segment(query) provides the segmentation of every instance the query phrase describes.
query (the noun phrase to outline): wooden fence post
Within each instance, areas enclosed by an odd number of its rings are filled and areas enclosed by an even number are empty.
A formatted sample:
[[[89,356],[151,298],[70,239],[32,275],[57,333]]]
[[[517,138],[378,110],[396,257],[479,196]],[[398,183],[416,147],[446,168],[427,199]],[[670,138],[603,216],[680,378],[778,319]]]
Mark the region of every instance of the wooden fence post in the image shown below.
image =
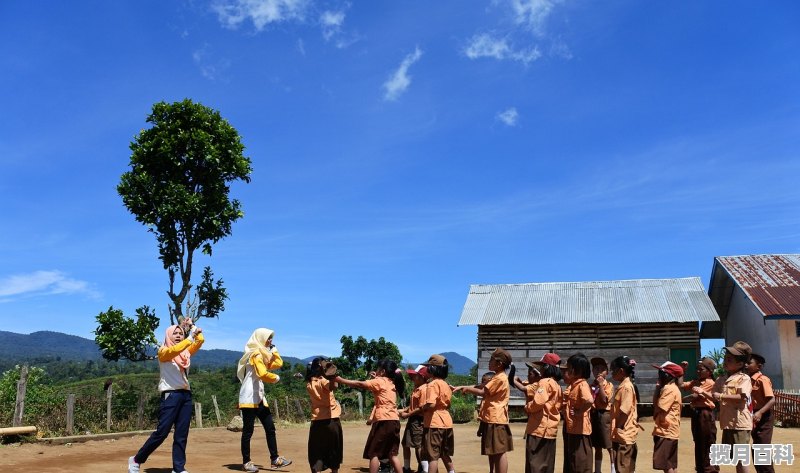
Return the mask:
[[[202,417],[202,407],[201,403],[197,402],[195,404],[196,424],[196,428],[203,428]]]
[[[358,402],[359,415],[363,418],[364,415],[363,410],[363,397],[361,392],[357,390],[356,394]]]
[[[305,419],[305,414],[302,407],[301,403],[299,399],[295,399],[295,404],[297,409],[299,422],[300,421],[304,421]]]
[[[217,426],[221,426],[221,418],[218,406],[216,395],[212,395],[212,399],[215,411],[217,422]]]
[[[18,427],[22,425],[22,420],[24,412],[24,402],[26,393],[28,373],[28,365],[24,364],[20,371],[20,378],[17,384],[17,388],[15,408],[12,424],[13,427]]]
[[[290,421],[291,413],[289,401],[289,397],[287,396],[285,397],[286,405],[286,417],[287,421]]]
[[[111,417],[112,408],[113,384],[108,384],[107,393],[107,410],[106,414],[107,420],[106,425],[107,423],[107,431],[111,431],[111,426],[112,422]]]
[[[74,431],[74,412],[75,398],[75,394],[69,394],[67,400],[67,414],[66,412],[67,420],[66,431],[67,435],[73,435]]]
[[[142,430],[143,426],[144,406],[146,401],[146,397],[145,393],[140,393],[138,401],[137,410],[137,418],[136,422],[137,430]]]
[[[277,399],[276,397],[271,404],[274,408],[275,412],[275,416],[279,424],[280,422],[280,417]]]

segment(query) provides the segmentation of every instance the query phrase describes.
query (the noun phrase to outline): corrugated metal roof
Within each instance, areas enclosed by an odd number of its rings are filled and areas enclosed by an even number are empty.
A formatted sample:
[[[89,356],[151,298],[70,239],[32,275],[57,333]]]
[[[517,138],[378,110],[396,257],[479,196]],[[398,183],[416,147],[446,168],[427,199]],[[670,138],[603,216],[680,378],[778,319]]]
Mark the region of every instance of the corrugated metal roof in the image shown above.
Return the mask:
[[[458,325],[545,324],[589,323],[605,324],[616,323],[648,323],[718,321],[719,318],[698,277],[693,278],[579,282],[479,285],[471,285]]]
[[[735,282],[748,296],[765,317],[795,317],[800,316],[800,254],[785,254],[783,255],[758,255],[718,257],[715,259]]]

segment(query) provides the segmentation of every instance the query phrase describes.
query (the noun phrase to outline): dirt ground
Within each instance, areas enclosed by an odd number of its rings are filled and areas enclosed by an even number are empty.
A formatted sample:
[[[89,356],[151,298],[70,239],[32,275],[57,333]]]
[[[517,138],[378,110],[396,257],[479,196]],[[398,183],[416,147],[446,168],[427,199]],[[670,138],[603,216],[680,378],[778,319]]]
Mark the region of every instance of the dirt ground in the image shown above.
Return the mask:
[[[135,453],[147,438],[146,434],[113,440],[98,440],[64,445],[20,444],[0,445],[0,472],[124,472],[126,468],[127,458]],[[192,429],[187,450],[187,469],[192,473],[241,471],[239,442],[241,434],[227,431],[223,428]],[[487,459],[479,454],[479,438],[475,435],[477,424],[465,424],[455,426],[456,451],[454,456],[455,468],[458,473],[476,473],[488,471]],[[289,473],[310,471],[306,456],[308,427],[300,425],[278,426],[278,443],[281,454],[293,460],[293,464],[282,470]],[[369,430],[368,426],[358,423],[345,423],[343,427],[345,444],[344,461],[340,471],[344,473],[367,472],[368,461],[361,459],[364,444]],[[511,423],[515,450],[509,454],[509,473],[524,473],[524,423]],[[171,436],[151,457],[141,470],[147,473],[171,473]],[[694,471],[692,442],[688,419],[683,419],[679,449],[679,472]],[[637,472],[652,472],[652,424],[643,424],[646,430],[640,434]],[[773,443],[792,444],[796,455],[800,457],[800,429],[775,428]],[[256,431],[251,444],[253,459],[260,467],[269,464],[265,438]],[[800,458],[794,466],[776,466],[776,472],[800,472]],[[563,449],[559,438],[555,471],[561,471]],[[735,472],[734,467],[722,467],[722,473]],[[609,467],[605,458],[603,473],[609,473]],[[416,469],[416,462],[412,460],[412,468]]]

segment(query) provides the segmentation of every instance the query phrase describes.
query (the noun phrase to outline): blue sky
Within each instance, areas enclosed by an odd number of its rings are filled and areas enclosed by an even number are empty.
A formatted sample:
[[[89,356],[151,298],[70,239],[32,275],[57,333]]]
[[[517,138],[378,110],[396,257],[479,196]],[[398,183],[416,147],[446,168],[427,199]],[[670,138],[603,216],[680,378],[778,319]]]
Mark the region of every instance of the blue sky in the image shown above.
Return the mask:
[[[24,333],[50,329],[92,338],[96,314],[112,305],[130,314],[145,303],[167,317],[167,277],[158,259],[155,240],[124,208],[115,188],[130,159],[129,143],[142,128],[153,103],[190,98],[220,111],[241,134],[254,169],[251,183],[233,186],[232,195],[242,201],[245,214],[208,262],[224,280],[231,298],[219,320],[203,320],[209,347],[240,350],[254,327],[272,327],[282,353],[300,357],[338,353],[341,334],[387,337],[410,360],[422,360],[432,352],[455,351],[474,358],[476,327],[455,327],[470,284],[600,280],[700,276],[707,286],[714,255],[799,252],[800,150],[800,6],[795,2],[590,2],[539,0],[365,2],[283,0],[0,2],[0,190],[0,330]]]

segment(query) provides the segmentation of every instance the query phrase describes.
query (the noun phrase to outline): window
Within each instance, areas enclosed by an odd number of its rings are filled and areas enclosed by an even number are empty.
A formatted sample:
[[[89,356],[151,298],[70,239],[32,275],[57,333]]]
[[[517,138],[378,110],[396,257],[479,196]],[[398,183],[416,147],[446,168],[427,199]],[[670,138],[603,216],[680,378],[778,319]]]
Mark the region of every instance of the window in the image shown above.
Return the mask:
[[[796,337],[800,337],[800,321],[796,321],[795,323],[796,333]]]

